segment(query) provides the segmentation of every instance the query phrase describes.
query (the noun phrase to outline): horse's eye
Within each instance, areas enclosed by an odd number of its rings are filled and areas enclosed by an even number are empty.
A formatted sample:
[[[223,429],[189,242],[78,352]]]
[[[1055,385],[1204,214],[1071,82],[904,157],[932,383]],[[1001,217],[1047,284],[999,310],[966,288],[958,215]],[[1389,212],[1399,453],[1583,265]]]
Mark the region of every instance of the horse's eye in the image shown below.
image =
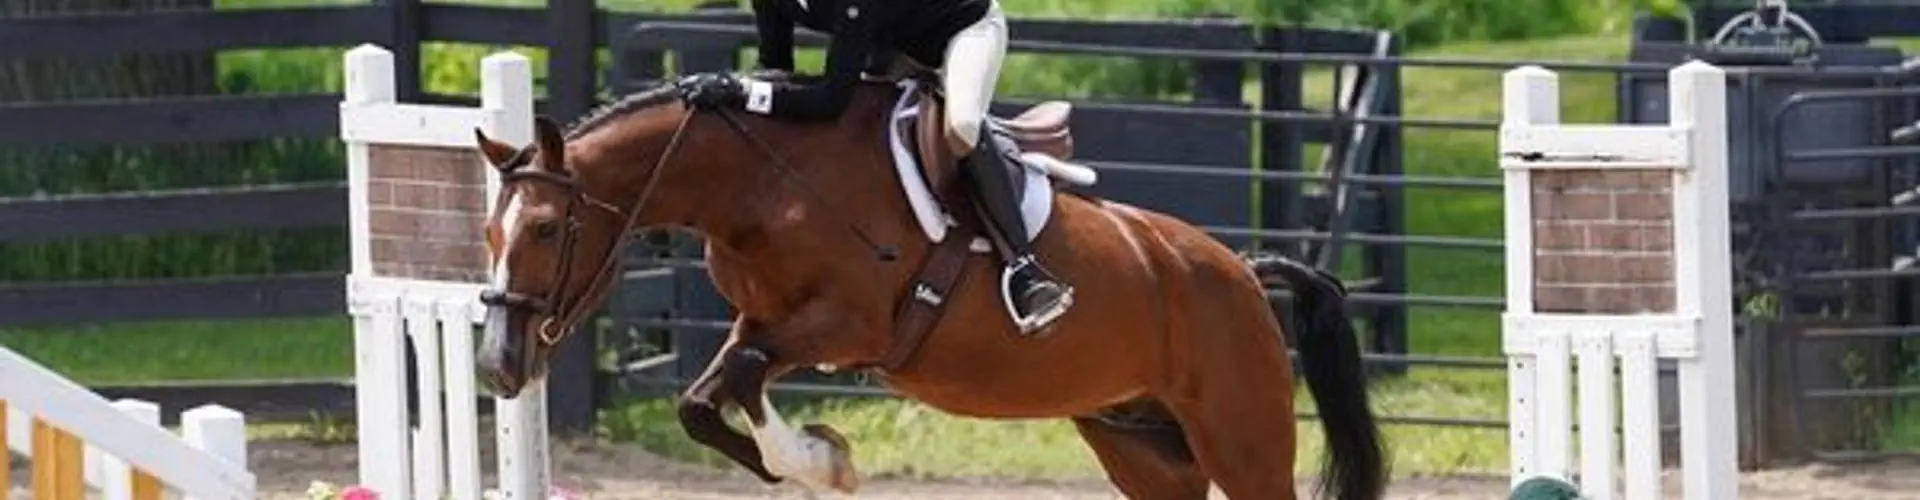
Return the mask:
[[[558,236],[559,230],[559,226],[557,222],[553,221],[544,221],[536,224],[534,230],[534,235],[537,240],[542,243],[550,243]]]

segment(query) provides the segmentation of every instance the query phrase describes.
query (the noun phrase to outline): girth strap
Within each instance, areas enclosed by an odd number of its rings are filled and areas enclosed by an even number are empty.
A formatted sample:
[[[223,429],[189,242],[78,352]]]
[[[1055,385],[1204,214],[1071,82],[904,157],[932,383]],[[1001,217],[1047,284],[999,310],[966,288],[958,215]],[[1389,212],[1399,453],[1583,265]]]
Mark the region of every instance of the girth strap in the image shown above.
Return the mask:
[[[965,283],[972,236],[970,231],[950,231],[942,241],[928,251],[904,295],[896,303],[894,322],[894,343],[882,360],[880,366],[887,371],[897,370],[912,357],[939,323],[954,292]],[[971,199],[961,196],[950,203],[953,214],[970,213]],[[977,225],[963,224],[964,228]]]

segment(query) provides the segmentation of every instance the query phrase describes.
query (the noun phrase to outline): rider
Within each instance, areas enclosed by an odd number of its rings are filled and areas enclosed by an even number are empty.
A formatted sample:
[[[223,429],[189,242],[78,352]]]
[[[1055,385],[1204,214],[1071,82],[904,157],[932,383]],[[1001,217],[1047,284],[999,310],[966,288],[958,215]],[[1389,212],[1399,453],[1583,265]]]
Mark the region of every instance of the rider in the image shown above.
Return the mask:
[[[943,86],[947,139],[972,152],[963,160],[975,194],[991,220],[990,226],[1010,248],[1012,255],[1003,255],[1002,290],[1011,314],[1023,333],[1034,331],[1053,321],[1070,307],[1073,289],[1037,264],[1009,176],[1014,174],[986,134],[987,116],[1007,42],[1007,24],[997,0],[752,0],[759,34],[759,65],[766,69],[793,72],[793,31],[796,24],[830,35],[823,82],[804,85],[717,74],[693,75],[683,82],[690,99],[701,106],[738,105],[753,113],[800,121],[832,121],[841,115],[870,60],[888,48],[924,66],[944,69]]]

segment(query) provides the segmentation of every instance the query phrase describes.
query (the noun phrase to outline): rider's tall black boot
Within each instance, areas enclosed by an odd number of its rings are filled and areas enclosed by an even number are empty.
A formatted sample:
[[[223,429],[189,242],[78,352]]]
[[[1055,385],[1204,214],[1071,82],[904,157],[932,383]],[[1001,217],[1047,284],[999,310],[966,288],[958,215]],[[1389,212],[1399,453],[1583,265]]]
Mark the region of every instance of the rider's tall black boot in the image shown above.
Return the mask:
[[[987,226],[998,234],[1009,250],[1003,257],[1005,266],[1001,279],[1003,298],[1021,332],[1029,333],[1045,326],[1064,313],[1072,302],[1073,288],[1052,276],[1038,264],[1033,253],[1010,176],[1008,160],[995,146],[987,128],[984,124],[974,150],[965,160],[975,197],[990,220]]]

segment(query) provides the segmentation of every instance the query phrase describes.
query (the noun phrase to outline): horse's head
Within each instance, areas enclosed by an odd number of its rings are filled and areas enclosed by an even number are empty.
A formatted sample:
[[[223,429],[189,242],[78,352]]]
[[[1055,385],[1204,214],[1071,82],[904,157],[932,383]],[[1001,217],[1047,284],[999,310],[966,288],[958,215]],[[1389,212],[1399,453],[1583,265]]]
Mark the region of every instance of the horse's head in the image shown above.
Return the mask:
[[[558,126],[543,117],[536,121],[536,143],[521,149],[493,140],[476,130],[479,149],[501,178],[500,196],[486,227],[494,278],[481,300],[490,306],[490,324],[476,359],[484,383],[499,397],[515,397],[527,383],[545,375],[548,355],[584,316],[591,313],[615,272],[617,246],[632,220],[603,193],[589,192],[578,170],[568,165],[565,141]]]
[[[547,371],[548,357],[579,321],[594,312],[618,274],[620,244],[629,230],[665,225],[689,226],[711,237],[718,232],[721,239],[741,228],[765,226],[758,219],[789,216],[798,212],[770,210],[761,204],[803,199],[810,203],[830,202],[843,191],[868,192],[875,190],[836,181],[834,194],[816,191],[824,184],[800,178],[806,166],[844,162],[844,148],[822,147],[776,153],[778,145],[796,141],[819,145],[818,138],[878,138],[872,131],[846,132],[831,127],[782,125],[741,115],[691,111],[674,87],[629,96],[597,110],[569,132],[543,118],[536,122],[536,142],[523,148],[498,142],[476,131],[479,149],[500,176],[501,193],[486,228],[494,278],[482,300],[490,306],[489,327],[476,358],[483,381],[497,396],[512,397]],[[878,128],[881,99],[869,99],[859,112],[872,113],[869,126]],[[790,185],[808,186],[801,198],[780,195]],[[769,175],[786,176],[784,183],[769,183]]]

